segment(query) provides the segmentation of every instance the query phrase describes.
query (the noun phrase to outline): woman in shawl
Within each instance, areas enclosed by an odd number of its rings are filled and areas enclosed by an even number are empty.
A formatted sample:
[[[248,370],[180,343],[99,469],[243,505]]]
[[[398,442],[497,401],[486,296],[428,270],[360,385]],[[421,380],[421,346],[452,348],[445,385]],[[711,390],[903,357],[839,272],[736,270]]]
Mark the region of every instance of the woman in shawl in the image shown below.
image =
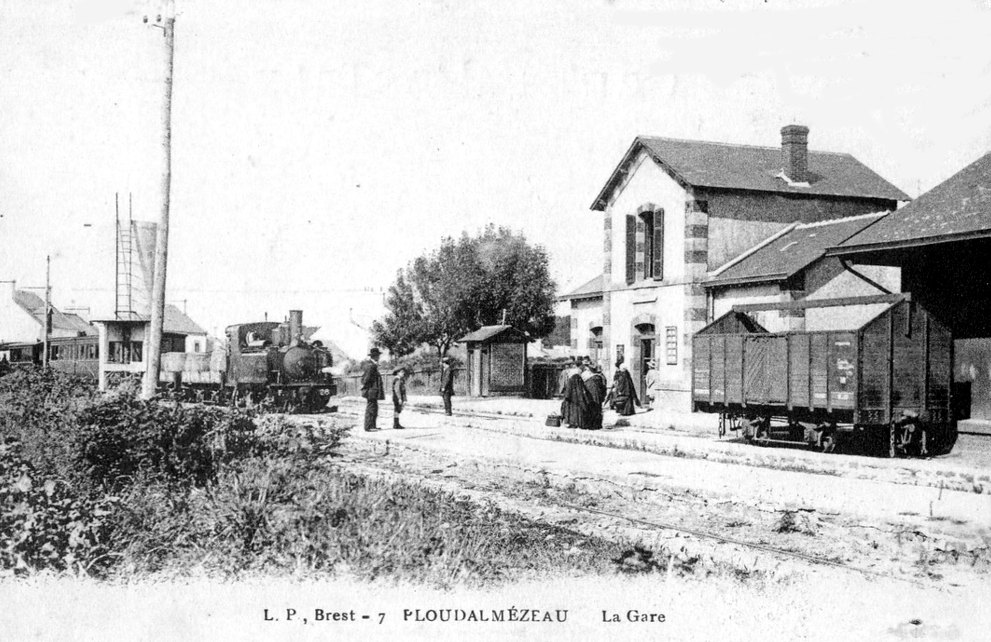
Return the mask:
[[[584,385],[588,393],[590,403],[588,408],[583,427],[592,430],[601,429],[603,420],[602,405],[606,395],[606,383],[599,368],[587,361],[582,376]]]
[[[561,407],[564,414],[563,422],[573,428],[584,428],[588,417],[588,409],[591,402],[582,377],[581,370],[576,366],[572,369],[568,369],[571,373],[566,384],[564,402]]]
[[[617,360],[614,378],[614,405],[619,415],[627,416],[635,414],[635,406],[641,405],[636,392],[631,375],[623,363],[622,356]]]

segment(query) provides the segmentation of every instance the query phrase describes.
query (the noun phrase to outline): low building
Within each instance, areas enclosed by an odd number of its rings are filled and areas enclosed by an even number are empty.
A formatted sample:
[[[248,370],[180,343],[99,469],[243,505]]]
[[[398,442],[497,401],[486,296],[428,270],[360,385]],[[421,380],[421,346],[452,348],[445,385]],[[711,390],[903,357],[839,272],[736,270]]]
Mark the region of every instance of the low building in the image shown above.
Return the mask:
[[[603,362],[604,352],[602,314],[603,286],[603,275],[600,274],[566,294],[560,296],[558,300],[569,304],[568,313],[570,328],[570,351],[572,356],[588,354],[600,367],[606,366]]]
[[[43,341],[45,334],[45,300],[33,292],[16,289],[16,282],[8,282],[6,290],[0,298],[0,344],[15,343],[26,343]],[[53,306],[49,306],[51,319],[49,337],[56,338],[95,336],[97,332],[95,327],[91,325],[75,314],[64,314]]]
[[[902,208],[831,249],[829,255],[860,263],[900,267],[902,272],[902,288],[949,327],[954,337],[955,404],[960,418],[969,418],[959,429],[991,433],[991,315],[991,280],[988,276],[988,258],[991,254],[991,152],[986,154]]]
[[[494,395],[522,395],[526,393],[527,344],[531,341],[526,334],[508,325],[495,325],[482,327],[457,341],[466,345],[467,353],[467,369],[469,395],[479,397]]]
[[[737,305],[781,303],[806,299],[840,298],[886,294],[900,291],[900,271],[896,268],[854,265],[826,255],[826,251],[883,218],[887,213],[877,213],[813,223],[793,223],[710,273],[704,285],[707,292],[709,322],[721,317]],[[815,318],[828,316],[832,322],[844,323],[840,318],[848,312],[843,308],[814,308],[806,310],[754,310],[747,313],[759,324],[770,332],[811,330],[826,320]]]
[[[150,331],[150,316],[133,313],[128,313],[117,318],[94,320],[99,332],[99,386],[101,390],[106,389],[109,377],[114,375],[143,374],[147,369],[147,355],[146,344]],[[175,306],[165,305],[161,352],[206,352],[208,347],[206,331]]]

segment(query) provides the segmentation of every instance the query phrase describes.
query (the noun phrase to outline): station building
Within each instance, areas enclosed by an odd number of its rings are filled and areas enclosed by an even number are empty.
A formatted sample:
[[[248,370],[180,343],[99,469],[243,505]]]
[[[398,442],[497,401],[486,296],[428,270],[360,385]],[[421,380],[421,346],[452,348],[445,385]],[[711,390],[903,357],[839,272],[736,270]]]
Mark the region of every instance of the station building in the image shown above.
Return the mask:
[[[655,360],[663,384],[659,402],[672,409],[690,411],[691,336],[711,319],[720,290],[705,288],[711,274],[772,237],[795,226],[893,211],[910,197],[849,154],[808,150],[808,128],[792,124],[782,128],[780,148],[637,136],[590,207],[603,218],[603,270],[600,289],[590,282],[587,293],[567,299],[583,317],[573,316],[573,340],[597,350],[598,361],[608,367],[622,355],[641,391],[646,361]],[[802,296],[793,279],[776,280],[774,296]],[[833,267],[824,264],[824,278]],[[598,299],[598,320],[594,307]]]

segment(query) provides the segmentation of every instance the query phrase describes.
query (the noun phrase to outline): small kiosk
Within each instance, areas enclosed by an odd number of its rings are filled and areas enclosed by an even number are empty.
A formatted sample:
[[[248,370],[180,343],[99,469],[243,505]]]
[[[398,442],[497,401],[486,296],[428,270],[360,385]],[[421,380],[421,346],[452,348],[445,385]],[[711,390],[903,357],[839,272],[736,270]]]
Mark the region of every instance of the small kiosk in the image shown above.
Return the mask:
[[[527,334],[508,325],[495,325],[482,327],[457,341],[466,344],[467,357],[468,390],[470,396],[483,397],[495,395],[520,396],[526,394],[526,379],[527,345],[530,340]]]

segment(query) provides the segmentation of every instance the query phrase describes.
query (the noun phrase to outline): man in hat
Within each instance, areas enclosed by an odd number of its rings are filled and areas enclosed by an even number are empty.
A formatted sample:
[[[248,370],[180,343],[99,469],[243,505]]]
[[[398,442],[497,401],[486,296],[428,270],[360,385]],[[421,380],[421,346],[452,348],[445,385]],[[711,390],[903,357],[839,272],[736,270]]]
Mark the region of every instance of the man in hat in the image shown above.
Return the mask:
[[[377,366],[381,353],[377,347],[372,347],[369,353],[369,358],[363,365],[363,369],[361,393],[366,400],[364,431],[377,431],[376,423],[378,411],[378,401],[385,399],[383,382]]]
[[[407,400],[406,385],[406,368],[400,367],[393,370],[392,398],[394,406],[394,416],[393,429],[405,429],[400,423],[400,414]]]
[[[451,358],[445,355],[442,359],[440,378],[440,393],[443,399],[445,412],[447,416],[452,416],[452,398],[454,390],[453,377],[453,371],[451,367]]]

